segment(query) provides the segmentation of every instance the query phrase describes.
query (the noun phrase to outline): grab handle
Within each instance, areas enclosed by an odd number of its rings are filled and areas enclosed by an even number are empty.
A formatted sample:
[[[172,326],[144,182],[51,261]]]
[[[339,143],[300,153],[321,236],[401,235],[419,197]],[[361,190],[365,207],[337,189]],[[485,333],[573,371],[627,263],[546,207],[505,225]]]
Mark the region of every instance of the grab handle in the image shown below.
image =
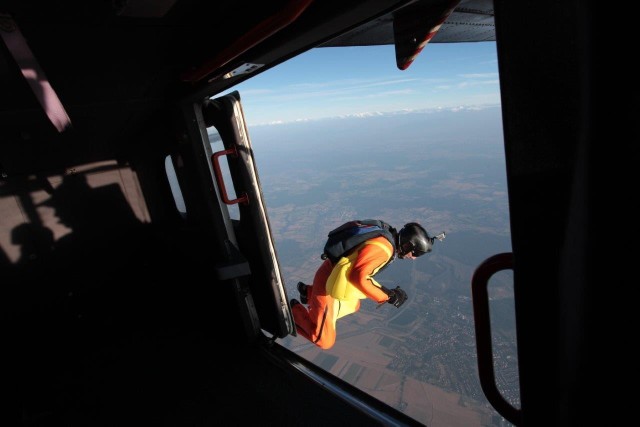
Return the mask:
[[[234,145],[232,148],[214,153],[211,157],[214,170],[214,174],[219,187],[222,199],[225,204],[230,205],[240,203],[248,204],[249,201],[248,196],[245,192],[241,197],[231,200],[228,197],[221,170],[219,163],[219,157],[223,155],[230,155],[234,157],[238,156],[237,150]]]
[[[477,353],[478,368],[481,387],[485,395],[497,412],[514,425],[519,425],[521,421],[521,410],[515,408],[503,398],[496,385],[494,370],[488,294],[488,280],[498,271],[513,268],[513,253],[501,253],[492,256],[480,264],[476,269],[472,278],[472,290],[475,330]]]

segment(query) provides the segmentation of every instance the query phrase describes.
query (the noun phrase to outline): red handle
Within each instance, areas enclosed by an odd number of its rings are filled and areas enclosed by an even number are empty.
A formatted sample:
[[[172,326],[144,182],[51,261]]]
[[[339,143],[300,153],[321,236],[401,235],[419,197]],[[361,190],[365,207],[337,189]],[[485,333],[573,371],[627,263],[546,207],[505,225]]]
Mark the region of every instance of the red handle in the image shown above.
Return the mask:
[[[500,253],[488,258],[476,268],[472,278],[472,291],[478,367],[481,387],[488,400],[499,414],[515,425],[521,425],[521,410],[514,408],[510,403],[506,401],[497,388],[494,371],[490,319],[489,312],[488,281],[496,272],[507,269],[513,269],[513,253]]]
[[[247,195],[245,192],[241,197],[231,200],[230,200],[227,194],[226,188],[223,181],[222,174],[218,158],[223,155],[231,155],[237,158],[238,154],[235,145],[232,148],[214,153],[211,158],[214,169],[214,173],[217,182],[220,189],[221,196],[224,203],[230,205],[240,203],[248,204],[249,200]]]

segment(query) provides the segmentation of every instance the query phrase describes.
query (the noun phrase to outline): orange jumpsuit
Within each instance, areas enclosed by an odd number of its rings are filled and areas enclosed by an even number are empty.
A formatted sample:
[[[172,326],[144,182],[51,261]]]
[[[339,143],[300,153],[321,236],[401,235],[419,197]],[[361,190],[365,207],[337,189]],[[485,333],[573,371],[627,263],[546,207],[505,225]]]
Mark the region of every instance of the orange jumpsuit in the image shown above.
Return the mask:
[[[329,349],[334,345],[336,338],[336,322],[339,317],[358,311],[360,307],[360,300],[352,301],[348,304],[329,296],[326,288],[327,280],[332,272],[333,266],[330,260],[325,260],[316,272],[312,286],[307,287],[308,308],[301,304],[297,304],[292,307],[292,312],[298,335],[299,334],[323,349]],[[387,239],[383,236],[370,239],[385,245],[389,250],[388,254],[384,249],[375,244],[362,244],[357,250],[358,254],[353,263],[348,280],[370,299],[379,303],[387,301],[389,297],[372,277],[390,260],[389,253],[393,254],[393,248]]]

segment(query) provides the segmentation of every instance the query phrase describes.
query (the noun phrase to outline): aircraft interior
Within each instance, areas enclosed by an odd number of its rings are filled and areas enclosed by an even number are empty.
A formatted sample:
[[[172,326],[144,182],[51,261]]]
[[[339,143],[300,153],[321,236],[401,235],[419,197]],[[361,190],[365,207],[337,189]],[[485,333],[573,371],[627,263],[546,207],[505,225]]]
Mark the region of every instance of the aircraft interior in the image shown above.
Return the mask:
[[[428,44],[496,40],[499,63],[513,254],[483,268],[485,278],[501,267],[514,271],[521,407],[516,409],[502,399],[493,382],[490,336],[480,282],[475,298],[479,369],[483,390],[498,412],[515,426],[581,425],[603,413],[583,411],[599,400],[588,391],[588,376],[597,366],[593,359],[601,334],[593,327],[597,297],[593,280],[606,268],[593,260],[599,245],[589,237],[600,233],[602,222],[590,213],[601,194],[597,161],[604,147],[594,132],[602,125],[594,112],[597,76],[591,72],[596,57],[591,52],[594,7],[591,3],[546,1],[533,4],[502,0],[370,0],[340,1],[296,0],[215,2],[208,0],[136,0],[39,2],[31,0],[11,0],[0,2],[0,259],[2,294],[4,426],[198,425],[422,425],[410,417],[320,369],[278,344],[278,339],[296,333],[279,265],[250,139],[242,115],[241,93],[219,94],[312,48],[395,44],[398,69],[406,68]],[[215,126],[226,150],[213,153],[206,129]],[[223,181],[219,162],[227,161],[233,182]],[[230,205],[238,205],[240,220],[229,217]],[[174,196],[178,183],[181,203]]]

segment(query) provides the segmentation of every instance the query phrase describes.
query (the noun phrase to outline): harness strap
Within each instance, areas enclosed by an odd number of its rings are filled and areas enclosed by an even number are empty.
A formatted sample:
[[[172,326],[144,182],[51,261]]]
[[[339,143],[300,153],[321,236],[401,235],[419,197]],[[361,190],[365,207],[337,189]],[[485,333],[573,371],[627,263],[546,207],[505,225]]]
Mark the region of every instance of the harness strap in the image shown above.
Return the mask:
[[[36,97],[50,120],[59,132],[62,132],[71,126],[71,121],[57,95],[51,86],[44,72],[35,58],[32,52],[14,20],[10,15],[4,14],[0,14],[0,36],[4,42],[20,69],[22,74],[27,81]]]

